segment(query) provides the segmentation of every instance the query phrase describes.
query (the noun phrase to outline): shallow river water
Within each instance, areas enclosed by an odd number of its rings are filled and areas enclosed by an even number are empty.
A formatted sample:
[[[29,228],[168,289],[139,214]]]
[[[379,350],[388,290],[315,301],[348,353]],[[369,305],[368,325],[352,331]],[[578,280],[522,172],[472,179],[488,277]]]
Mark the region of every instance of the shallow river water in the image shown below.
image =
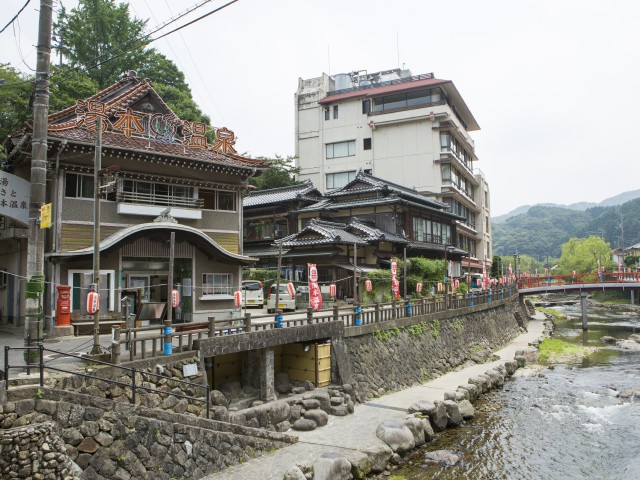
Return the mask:
[[[640,400],[621,399],[617,393],[640,386],[640,353],[606,347],[578,365],[542,369],[539,375],[521,378],[508,382],[503,390],[491,393],[475,404],[478,413],[473,420],[459,428],[445,431],[436,440],[414,454],[410,464],[392,473],[406,479],[533,479],[537,480],[574,479],[640,479]],[[604,346],[599,340],[604,334],[623,339],[640,330],[640,315],[631,312],[615,313],[591,309],[589,313],[589,330],[587,342],[589,346]],[[580,313],[577,307],[564,307],[570,320],[557,322],[555,336],[579,344],[584,342],[581,326]],[[461,456],[461,461],[453,467],[425,466],[423,459],[425,451],[447,449]]]

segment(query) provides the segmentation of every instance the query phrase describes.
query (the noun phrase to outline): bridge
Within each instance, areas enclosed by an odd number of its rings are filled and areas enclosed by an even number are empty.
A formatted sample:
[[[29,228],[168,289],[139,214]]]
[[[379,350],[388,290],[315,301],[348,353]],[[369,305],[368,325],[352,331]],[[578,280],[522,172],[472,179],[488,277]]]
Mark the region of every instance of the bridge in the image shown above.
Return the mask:
[[[595,273],[568,275],[550,275],[530,277],[520,277],[517,282],[518,284],[518,291],[520,295],[528,295],[548,293],[579,293],[591,291],[617,290],[630,291],[632,305],[634,302],[634,293],[640,289],[640,273],[609,272],[599,274]]]
[[[636,292],[640,292],[640,272],[604,272],[596,273],[569,275],[550,275],[531,277],[520,277],[517,281],[519,295],[528,295],[550,293],[581,293],[582,327],[583,331],[588,330],[587,315],[587,296],[589,291],[621,290],[630,292],[631,305],[635,303]]]

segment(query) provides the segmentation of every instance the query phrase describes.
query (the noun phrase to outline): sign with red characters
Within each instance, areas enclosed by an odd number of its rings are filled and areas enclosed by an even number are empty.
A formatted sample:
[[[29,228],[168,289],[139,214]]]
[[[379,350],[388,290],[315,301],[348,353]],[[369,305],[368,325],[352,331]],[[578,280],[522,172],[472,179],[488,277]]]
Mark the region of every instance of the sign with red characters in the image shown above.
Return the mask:
[[[309,294],[309,300],[311,308],[315,311],[319,311],[322,307],[322,297],[319,285],[318,284],[318,274],[317,269],[315,264],[308,264]]]

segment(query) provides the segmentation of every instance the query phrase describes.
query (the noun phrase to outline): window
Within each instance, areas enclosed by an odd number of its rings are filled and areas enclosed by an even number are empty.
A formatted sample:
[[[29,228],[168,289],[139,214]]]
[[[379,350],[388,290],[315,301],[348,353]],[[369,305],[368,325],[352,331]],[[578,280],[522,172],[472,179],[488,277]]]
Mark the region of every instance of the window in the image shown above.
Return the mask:
[[[334,105],[333,108],[333,119],[338,119],[338,105]]]
[[[364,138],[363,141],[363,150],[371,150],[372,146],[372,139],[370,138]]]
[[[451,244],[451,225],[423,218],[414,217],[413,222],[413,230],[414,240],[424,242],[440,244]]]
[[[441,166],[442,183],[445,185],[452,185],[454,186],[472,200],[474,200],[474,188],[470,181],[469,181],[454,167],[449,164],[445,164]]]
[[[208,295],[233,295],[233,274],[229,273],[222,274],[210,273],[204,273],[202,276],[202,292],[203,296]]]
[[[452,134],[448,132],[440,132],[441,153],[449,153],[456,157],[461,163],[471,171],[473,170],[473,161],[472,156],[456,138],[454,138]]]
[[[374,99],[374,112],[381,112],[401,109],[406,108],[413,108],[442,103],[444,98],[439,88],[424,89],[398,94],[383,96]]]
[[[371,100],[369,99],[367,99],[362,101],[362,113],[365,114],[369,114],[371,110]]]
[[[324,120],[326,121],[330,119],[330,109],[329,107],[325,107],[324,110]]]
[[[350,156],[355,156],[355,140],[350,140],[352,141],[338,142],[339,143],[326,144],[326,158],[328,159],[345,157]]]
[[[0,267],[0,288],[6,288],[7,286],[7,275],[6,268],[2,267]]]
[[[65,196],[69,198],[94,198],[94,181],[93,176],[71,173],[67,173],[65,177],[66,184],[65,187]]]
[[[326,188],[329,189],[341,188],[345,186],[356,177],[356,171],[349,171],[347,172],[342,172],[336,173],[326,174]]]
[[[195,198],[195,192],[193,187],[163,183],[158,183],[136,180],[126,179],[121,182],[120,190],[118,195],[120,201],[132,203],[193,208],[200,208],[199,200]]]
[[[203,203],[203,208],[208,210],[229,211],[236,211],[236,196],[234,192],[214,190],[209,190],[199,189],[199,196]]]
[[[79,312],[83,315],[87,310],[87,296],[90,290],[90,286],[93,282],[93,270],[68,270],[67,282],[71,287],[71,308],[72,312]],[[115,300],[116,296],[114,286],[115,270],[100,270],[100,304],[99,308],[101,314],[115,310]]]

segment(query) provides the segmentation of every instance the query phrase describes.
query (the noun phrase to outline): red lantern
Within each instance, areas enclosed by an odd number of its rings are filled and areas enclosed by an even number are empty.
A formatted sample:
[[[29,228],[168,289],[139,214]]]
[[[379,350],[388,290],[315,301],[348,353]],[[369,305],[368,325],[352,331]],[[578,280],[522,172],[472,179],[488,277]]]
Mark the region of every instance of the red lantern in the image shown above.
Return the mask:
[[[172,289],[171,294],[171,302],[172,308],[176,308],[179,304],[179,291],[176,289]]]
[[[437,290],[438,292],[442,292],[443,288],[443,286],[441,282],[440,281],[437,285]]]
[[[286,285],[287,290],[292,299],[295,297],[295,288],[293,284],[294,283],[288,282]]]
[[[420,282],[419,281],[416,285],[416,291],[419,295],[421,293],[422,287],[422,283]]]
[[[454,283],[454,288],[457,290],[459,287],[459,281],[457,278]]]
[[[234,306],[236,307],[240,307],[242,304],[242,294],[240,290],[234,292]]]
[[[336,290],[337,292],[336,285],[334,284],[330,284],[329,287],[329,292],[331,297],[336,297]]]
[[[87,302],[87,310],[88,314],[95,314],[99,309],[99,295],[96,291],[92,291],[88,293]]]
[[[396,260],[392,260],[391,263],[391,272],[392,276],[395,276],[397,273],[397,262]]]
[[[365,288],[367,292],[371,292],[372,290],[372,284],[371,280],[367,279],[365,282]]]

